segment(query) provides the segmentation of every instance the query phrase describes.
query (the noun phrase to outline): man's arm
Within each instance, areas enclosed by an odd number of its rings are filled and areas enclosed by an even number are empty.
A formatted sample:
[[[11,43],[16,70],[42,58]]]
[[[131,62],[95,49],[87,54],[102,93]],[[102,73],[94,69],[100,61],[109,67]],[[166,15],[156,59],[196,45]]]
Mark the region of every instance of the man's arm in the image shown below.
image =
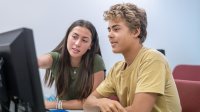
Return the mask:
[[[133,103],[131,106],[126,107],[127,112],[151,112],[154,105],[156,101],[158,94],[156,93],[136,93],[135,96]]]
[[[83,106],[84,111],[89,112],[100,112],[98,111],[105,112],[126,112],[125,108],[121,106],[122,105],[118,102],[113,100],[111,100],[107,98],[103,98],[103,96],[101,95],[95,90],[86,100]]]
[[[99,109],[97,105],[98,99],[96,98],[100,98],[104,97],[102,96],[98,93],[97,94],[96,90],[93,92],[92,93],[89,97],[88,95],[88,97],[85,101],[83,107],[84,111],[89,112],[99,112]]]

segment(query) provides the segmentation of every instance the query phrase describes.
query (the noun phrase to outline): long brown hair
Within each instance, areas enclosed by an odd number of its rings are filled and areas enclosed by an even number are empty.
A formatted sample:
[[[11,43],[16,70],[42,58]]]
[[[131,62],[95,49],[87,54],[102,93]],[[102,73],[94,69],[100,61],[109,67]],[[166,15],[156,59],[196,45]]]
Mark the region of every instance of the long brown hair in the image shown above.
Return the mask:
[[[60,98],[67,94],[68,94],[69,89],[69,85],[71,81],[70,68],[71,68],[70,55],[67,49],[67,44],[68,36],[72,29],[77,26],[85,27],[85,28],[89,29],[92,35],[92,41],[91,45],[92,45],[90,50],[89,50],[83,55],[81,59],[80,70],[78,76],[77,84],[75,92],[76,96],[78,96],[77,100],[78,99],[82,100],[89,96],[90,93],[92,92],[94,80],[93,72],[94,60],[96,54],[102,55],[101,54],[101,53],[99,45],[98,35],[96,30],[92,23],[88,21],[84,20],[77,20],[69,27],[66,34],[64,38],[57,47],[53,50],[51,51],[60,53],[60,57],[59,62],[58,72],[56,75],[56,77],[53,76],[51,70],[49,69],[46,70],[45,79],[45,84],[49,84],[48,85],[50,88],[55,80],[55,83],[57,91],[57,96]]]

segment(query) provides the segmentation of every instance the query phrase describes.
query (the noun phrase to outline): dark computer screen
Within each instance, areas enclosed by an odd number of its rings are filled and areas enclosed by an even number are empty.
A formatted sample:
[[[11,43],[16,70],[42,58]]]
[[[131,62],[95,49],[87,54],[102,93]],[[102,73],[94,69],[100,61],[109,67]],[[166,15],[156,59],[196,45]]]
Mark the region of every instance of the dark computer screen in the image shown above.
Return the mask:
[[[32,30],[27,28],[22,28],[14,30],[3,33],[0,34],[0,111],[4,111],[7,112],[10,107],[11,109],[10,105],[12,101],[14,105],[13,107],[15,112],[44,112],[45,110],[44,106],[42,90],[39,73],[34,43],[33,34]]]

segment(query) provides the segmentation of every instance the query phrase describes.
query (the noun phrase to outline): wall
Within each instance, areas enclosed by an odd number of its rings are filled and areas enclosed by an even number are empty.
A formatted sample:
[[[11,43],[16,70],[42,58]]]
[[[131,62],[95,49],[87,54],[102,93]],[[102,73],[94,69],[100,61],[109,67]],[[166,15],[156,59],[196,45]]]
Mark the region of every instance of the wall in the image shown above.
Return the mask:
[[[28,27],[33,29],[34,33],[36,49],[38,56],[50,51],[61,41],[65,34],[66,30],[71,23],[75,20],[80,19],[85,19],[91,21],[96,27],[99,34],[100,43],[103,56],[104,61],[105,59],[106,68],[109,70],[112,65],[117,61],[123,59],[121,55],[117,55],[113,54],[107,37],[107,23],[103,19],[102,15],[104,10],[107,10],[112,4],[126,2],[133,2],[147,11],[148,19],[148,34],[146,42],[144,44],[145,46],[155,48],[161,48],[166,50],[166,56],[172,69],[178,64],[200,64],[200,53],[198,49],[200,49],[200,12],[199,14],[200,6],[200,0],[193,0],[191,1],[185,0],[141,0],[89,0],[85,1],[81,0],[71,0],[73,1],[62,0],[58,1],[54,0],[31,0],[33,1],[21,0],[14,1],[8,0],[0,0],[0,32],[1,32],[21,27]],[[45,72],[41,69],[41,76],[42,78]],[[44,89],[44,92],[48,94],[49,93],[47,89]]]

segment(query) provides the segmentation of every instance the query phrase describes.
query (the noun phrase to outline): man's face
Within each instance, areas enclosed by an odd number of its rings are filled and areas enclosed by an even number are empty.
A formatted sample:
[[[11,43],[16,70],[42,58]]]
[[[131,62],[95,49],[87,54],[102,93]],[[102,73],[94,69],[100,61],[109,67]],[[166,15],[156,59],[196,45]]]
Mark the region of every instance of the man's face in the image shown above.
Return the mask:
[[[109,35],[108,33],[109,40],[111,44],[112,50],[115,53],[125,53],[129,51],[133,45],[135,40],[134,33],[129,30],[129,29],[123,20],[119,19],[120,20],[109,20],[108,23],[108,29]]]

